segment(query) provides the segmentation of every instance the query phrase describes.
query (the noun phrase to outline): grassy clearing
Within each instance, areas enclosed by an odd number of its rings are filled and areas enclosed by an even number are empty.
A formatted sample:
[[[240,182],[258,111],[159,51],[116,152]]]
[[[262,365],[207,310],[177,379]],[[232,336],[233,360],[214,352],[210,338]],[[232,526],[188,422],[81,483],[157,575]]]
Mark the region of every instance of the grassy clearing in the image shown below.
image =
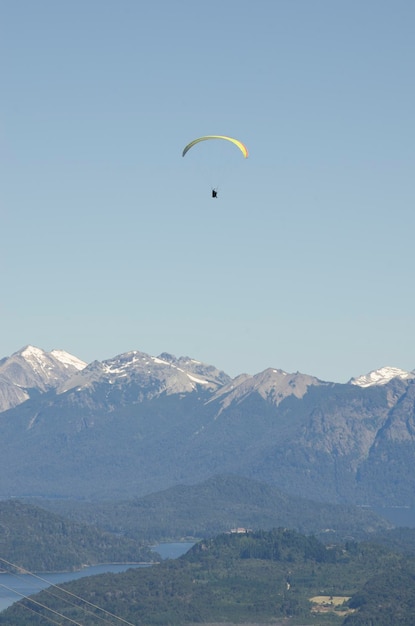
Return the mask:
[[[338,606],[349,600],[350,600],[350,596],[315,596],[311,598],[310,597],[310,601],[316,604],[321,605],[327,605]]]

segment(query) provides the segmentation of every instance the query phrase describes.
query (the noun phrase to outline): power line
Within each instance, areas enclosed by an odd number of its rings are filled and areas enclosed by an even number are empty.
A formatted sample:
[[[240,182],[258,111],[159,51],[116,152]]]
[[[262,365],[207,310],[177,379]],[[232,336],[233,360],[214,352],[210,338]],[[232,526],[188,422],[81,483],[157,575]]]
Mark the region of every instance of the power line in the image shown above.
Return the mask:
[[[77,626],[83,626],[83,625],[51,608],[29,597],[24,594],[5,585],[1,583],[1,586],[8,590],[13,592],[22,597],[26,600],[44,609],[53,613]]]
[[[22,573],[28,574],[36,579],[40,580],[49,586],[59,590],[59,591],[72,597],[102,612],[106,615],[128,626],[136,626],[128,621],[77,595],[39,576],[20,566],[8,561],[5,559],[0,557],[0,562],[4,563],[18,570]],[[36,602],[30,598],[16,591],[14,592],[24,597],[32,602]],[[74,604],[81,610],[91,613],[84,607]],[[68,602],[70,601],[60,597],[61,600]],[[92,614],[96,617],[103,618],[93,613]],[[4,584],[2,586],[7,588]],[[66,619],[70,619],[63,616]],[[8,590],[15,591],[10,589]]]
[[[65,598],[58,594],[54,593],[47,588],[36,584],[36,580],[31,584],[36,585],[40,592],[50,595],[50,596],[84,611],[86,614],[91,615],[95,618],[102,621],[110,625],[114,623],[109,621],[104,617],[99,615],[95,612],[93,612],[86,608],[81,606],[69,599]],[[21,575],[10,572],[9,574],[19,580],[20,576]],[[57,589],[62,592],[66,591],[57,585]],[[45,580],[45,582],[48,582],[49,586],[53,586],[52,584]],[[6,587],[5,586],[0,583],[0,586]],[[25,595],[29,600],[30,602],[30,598],[26,595]],[[37,576],[32,575],[34,579]],[[25,608],[29,608],[22,604]],[[17,591],[14,593],[18,593]]]
[[[62,626],[61,622],[58,622],[54,620],[50,617],[46,615],[42,614],[42,615],[38,612],[36,611],[32,608],[23,603],[22,602],[20,606],[34,614],[43,619],[45,619],[50,622],[58,626]]]
[[[44,619],[58,626],[62,626],[62,623],[54,620],[50,617],[46,615],[42,614],[42,615],[31,607],[27,606],[23,603],[22,602],[20,606],[29,611],[33,613],[39,617],[41,616],[43,620]]]

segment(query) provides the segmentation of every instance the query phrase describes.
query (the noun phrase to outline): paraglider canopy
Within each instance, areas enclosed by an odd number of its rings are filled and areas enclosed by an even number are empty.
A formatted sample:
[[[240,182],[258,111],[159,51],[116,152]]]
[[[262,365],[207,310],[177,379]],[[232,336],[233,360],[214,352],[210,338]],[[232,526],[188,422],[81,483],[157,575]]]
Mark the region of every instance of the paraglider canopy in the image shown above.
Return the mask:
[[[183,150],[182,156],[184,157],[189,150],[195,145],[200,142],[207,140],[214,139],[219,139],[228,141],[232,143],[237,146],[242,153],[245,159],[248,157],[248,150],[246,146],[240,141],[234,138],[226,136],[216,135],[206,135],[208,136],[203,136],[192,141],[188,145],[187,144]]]

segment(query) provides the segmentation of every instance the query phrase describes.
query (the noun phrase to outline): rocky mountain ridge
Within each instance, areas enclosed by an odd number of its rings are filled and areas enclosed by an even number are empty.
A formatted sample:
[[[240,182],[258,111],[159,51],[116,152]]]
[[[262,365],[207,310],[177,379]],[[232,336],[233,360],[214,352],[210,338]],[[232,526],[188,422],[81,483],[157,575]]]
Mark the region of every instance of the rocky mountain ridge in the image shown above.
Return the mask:
[[[91,388],[100,381],[112,385],[123,385],[129,380],[140,381],[141,386],[147,388],[148,398],[160,394],[191,393],[201,388],[215,392],[213,399],[222,399],[224,407],[255,391],[276,405],[288,396],[302,397],[310,385],[325,385],[334,384],[300,372],[288,373],[280,369],[269,368],[255,375],[241,374],[233,379],[223,371],[189,357],[176,357],[165,352],[156,357],[136,350],[121,354],[101,362],[95,361],[89,364],[63,350],[54,350],[48,352],[33,346],[27,346],[0,361],[0,413],[25,401],[34,393],[43,393],[52,389],[61,394],[73,389],[81,390]],[[394,367],[383,367],[366,374],[351,378],[347,384],[363,387],[386,384],[395,378],[406,380],[415,379],[415,370],[410,372]]]
[[[366,503],[415,504],[415,377],[397,375],[384,383],[368,385],[331,383],[300,373],[291,374],[271,368],[253,376],[244,374],[232,379],[216,368],[187,357],[177,358],[166,353],[154,357],[138,351],[133,351],[102,362],[96,361],[82,368],[81,362],[50,363],[42,368],[35,359],[36,369],[26,358],[26,383],[40,381],[38,388],[21,387],[26,395],[20,403],[0,412],[3,467],[0,483],[0,496],[24,495],[104,497],[142,495],[180,484],[193,484],[219,473],[231,473],[261,480],[296,495],[335,502]],[[2,362],[3,371],[17,361],[15,355],[10,363]]]
[[[149,398],[162,393],[169,395],[177,393],[190,393],[194,391],[200,386],[206,389],[215,390],[231,380],[229,376],[212,366],[205,365],[195,360],[185,357],[177,358],[166,353],[156,357],[137,351],[132,351],[101,362],[95,361],[57,387],[57,393],[64,393],[76,387],[78,391],[91,387],[94,383],[103,382],[112,385],[123,385],[129,382],[139,382],[140,386],[147,389]]]
[[[30,398],[33,393],[42,393],[54,388],[85,367],[86,363],[62,350],[54,350],[47,352],[32,346],[26,346],[17,352],[0,360],[0,412],[16,406]]]

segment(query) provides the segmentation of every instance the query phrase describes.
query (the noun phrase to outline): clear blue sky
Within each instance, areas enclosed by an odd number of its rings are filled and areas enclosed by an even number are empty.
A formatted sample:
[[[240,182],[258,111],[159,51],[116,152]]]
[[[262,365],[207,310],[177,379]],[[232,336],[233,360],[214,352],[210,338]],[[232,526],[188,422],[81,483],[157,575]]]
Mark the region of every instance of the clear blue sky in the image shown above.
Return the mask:
[[[0,358],[30,343],[46,350],[62,348],[89,362],[136,349],[156,355],[164,351],[212,363],[232,375],[274,367],[340,382],[384,365],[415,369],[415,174],[415,2],[411,0],[208,0],[152,0],[0,0],[0,192],[1,226]],[[198,145],[182,159],[181,152],[187,141],[205,134],[227,134],[241,139],[251,151],[246,161],[233,145],[218,141]],[[210,186],[219,184],[219,199],[210,198]]]

